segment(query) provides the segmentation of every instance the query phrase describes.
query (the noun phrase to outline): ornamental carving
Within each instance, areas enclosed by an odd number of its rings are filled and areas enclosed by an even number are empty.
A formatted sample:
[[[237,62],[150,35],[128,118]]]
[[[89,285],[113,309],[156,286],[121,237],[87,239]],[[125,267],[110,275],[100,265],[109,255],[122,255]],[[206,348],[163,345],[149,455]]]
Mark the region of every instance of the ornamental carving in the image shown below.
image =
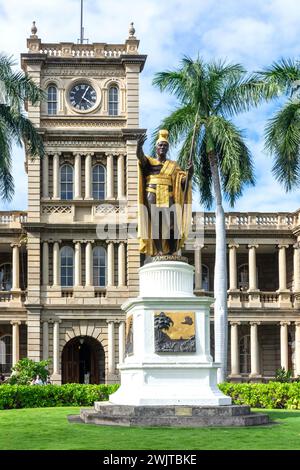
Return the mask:
[[[71,213],[72,211],[72,207],[70,206],[57,206],[47,205],[42,207],[42,214],[64,214]]]
[[[42,77],[68,77],[72,78],[75,76],[105,78],[117,77],[120,78],[125,78],[126,75],[123,68],[119,71],[114,69],[104,69],[98,70],[93,68],[87,69],[77,68],[74,63],[74,68],[66,69],[62,69],[58,67],[57,69],[49,69],[42,72]]]
[[[92,121],[90,120],[86,121],[82,119],[78,119],[78,121],[58,120],[53,120],[41,119],[41,125],[45,127],[108,127],[106,128],[115,127],[125,127],[126,119],[115,121],[98,120]]]

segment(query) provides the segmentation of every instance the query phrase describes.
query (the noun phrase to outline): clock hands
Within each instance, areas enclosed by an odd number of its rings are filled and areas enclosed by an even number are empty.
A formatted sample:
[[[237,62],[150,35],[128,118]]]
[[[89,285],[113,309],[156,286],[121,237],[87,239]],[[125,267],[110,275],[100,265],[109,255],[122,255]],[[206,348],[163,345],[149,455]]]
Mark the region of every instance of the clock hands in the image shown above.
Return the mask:
[[[90,87],[91,86],[87,86],[86,90],[85,90],[83,95],[80,101],[85,98],[85,96],[87,92]]]

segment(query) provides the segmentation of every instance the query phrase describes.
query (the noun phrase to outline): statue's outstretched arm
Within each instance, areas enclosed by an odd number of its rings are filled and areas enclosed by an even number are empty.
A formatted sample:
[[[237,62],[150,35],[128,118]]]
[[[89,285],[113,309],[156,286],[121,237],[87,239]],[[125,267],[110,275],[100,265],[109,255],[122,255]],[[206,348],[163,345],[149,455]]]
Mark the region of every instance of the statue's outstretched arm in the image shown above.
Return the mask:
[[[137,157],[142,167],[146,166],[147,162],[147,159],[144,153],[143,149],[143,145],[145,142],[147,138],[146,134],[143,134],[139,136],[137,143]]]

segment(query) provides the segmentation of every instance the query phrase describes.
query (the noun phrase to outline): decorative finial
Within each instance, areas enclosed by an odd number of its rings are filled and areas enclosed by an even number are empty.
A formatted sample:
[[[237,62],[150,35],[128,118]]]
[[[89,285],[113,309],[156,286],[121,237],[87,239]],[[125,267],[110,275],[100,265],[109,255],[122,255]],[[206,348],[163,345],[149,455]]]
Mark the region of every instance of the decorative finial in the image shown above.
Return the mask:
[[[31,36],[33,37],[37,37],[37,30],[36,23],[37,22],[33,21],[31,29]]]
[[[132,21],[130,24],[129,33],[129,37],[132,38],[134,37],[135,33],[134,23]]]

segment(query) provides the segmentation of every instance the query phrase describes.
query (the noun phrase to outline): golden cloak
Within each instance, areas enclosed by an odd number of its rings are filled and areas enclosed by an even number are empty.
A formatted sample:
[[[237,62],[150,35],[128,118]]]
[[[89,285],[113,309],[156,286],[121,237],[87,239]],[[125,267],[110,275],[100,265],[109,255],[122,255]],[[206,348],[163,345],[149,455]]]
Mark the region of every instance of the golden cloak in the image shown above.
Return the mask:
[[[165,180],[167,176],[171,178],[174,202],[176,209],[177,226],[179,234],[178,250],[182,247],[188,235],[191,220],[192,200],[192,185],[190,179],[184,202],[184,195],[183,182],[188,176],[186,171],[181,170],[177,163],[170,160],[166,160],[163,165],[160,173],[155,175],[155,179],[158,179],[157,190],[161,198],[168,197],[169,202],[169,196],[168,187],[163,187],[159,188],[159,178]],[[146,193],[146,180],[143,174],[140,162],[138,160],[138,229],[139,249],[141,253],[152,256],[157,254],[156,248],[152,238],[152,231],[151,222],[147,208]],[[168,240],[163,240],[163,254],[169,253]],[[157,159],[150,157],[146,157],[152,166],[161,164]],[[160,207],[164,207],[166,204],[159,204]]]

